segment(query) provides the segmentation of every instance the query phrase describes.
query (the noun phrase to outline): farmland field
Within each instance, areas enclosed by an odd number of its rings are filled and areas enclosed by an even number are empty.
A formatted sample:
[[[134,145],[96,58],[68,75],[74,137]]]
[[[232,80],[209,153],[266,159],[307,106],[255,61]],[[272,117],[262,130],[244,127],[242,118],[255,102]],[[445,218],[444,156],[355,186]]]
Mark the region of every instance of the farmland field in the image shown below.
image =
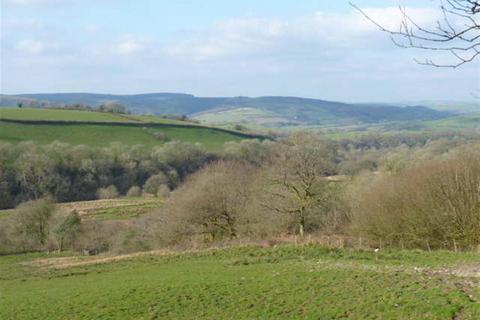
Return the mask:
[[[83,111],[74,111],[39,109],[20,109],[2,108],[0,112],[0,119],[38,121],[60,121],[56,123],[19,123],[5,122],[1,123],[0,140],[12,143],[18,143],[24,141],[31,141],[42,144],[47,144],[57,140],[74,145],[82,144],[97,147],[107,147],[113,142],[120,142],[127,145],[142,145],[148,148],[162,144],[166,141],[177,140],[190,143],[199,143],[208,149],[213,150],[220,149],[227,141],[240,141],[248,136],[232,131],[220,130],[215,128],[199,126],[187,127],[188,123],[179,121],[162,119],[157,117],[125,116],[103,113]],[[91,122],[113,122],[110,124],[102,123],[96,124]],[[75,123],[65,123],[61,121],[75,121]],[[157,138],[158,134],[162,135],[161,139]]]
[[[132,198],[110,199],[103,200],[83,201],[58,204],[57,207],[64,210],[69,211],[76,210],[83,219],[108,220],[127,220],[136,218],[152,210],[161,206],[162,202],[160,199],[154,197],[150,198],[140,198]]]
[[[83,201],[61,203],[56,205],[57,208],[62,211],[70,212],[74,210],[81,216],[83,220],[129,220],[137,218],[161,206],[164,200],[154,197],[133,197],[135,198],[126,197],[124,198],[99,200]],[[14,209],[9,209],[5,210],[0,210],[0,220],[7,217],[16,211]]]
[[[96,121],[100,122],[104,121],[109,122],[125,122],[130,120],[118,114],[94,112],[87,111],[65,110],[51,109],[29,108],[22,109],[16,108],[0,108],[0,119],[36,120],[66,121]]]
[[[476,319],[480,318],[479,257],[474,253],[462,253],[407,251],[380,252],[377,260],[372,252],[334,249],[326,249],[316,245],[296,246],[289,245],[270,248],[246,247],[210,250],[186,253],[157,252],[113,257],[72,257],[56,255],[32,254],[0,257],[0,318],[5,319],[397,319]]]
[[[476,128],[480,128],[480,114],[473,114],[469,115],[466,115],[455,117],[445,119],[426,122],[427,127],[438,130],[442,130],[448,129],[452,130],[457,129]]]

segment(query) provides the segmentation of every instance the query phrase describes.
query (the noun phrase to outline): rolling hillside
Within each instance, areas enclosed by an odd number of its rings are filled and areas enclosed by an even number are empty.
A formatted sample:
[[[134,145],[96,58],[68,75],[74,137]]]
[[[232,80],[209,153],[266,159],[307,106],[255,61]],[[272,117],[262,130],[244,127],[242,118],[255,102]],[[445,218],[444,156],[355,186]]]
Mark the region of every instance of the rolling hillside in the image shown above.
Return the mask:
[[[378,255],[370,251],[357,251],[346,249],[330,249],[315,245],[283,246],[270,248],[246,247],[207,250],[182,253],[167,250],[112,256],[72,256],[67,253],[8,255],[0,258],[0,318],[7,319],[281,319],[479,319],[480,313],[478,282],[478,256],[473,253],[461,253],[381,250]]]
[[[228,123],[238,123],[250,121],[252,112],[262,115],[253,118],[254,124],[273,127],[303,125],[346,125],[364,123],[375,123],[393,121],[434,120],[449,117],[452,113],[433,110],[426,107],[418,106],[399,107],[387,104],[351,104],[313,99],[290,97],[260,97],[256,98],[244,97],[198,97],[186,94],[159,93],[132,95],[119,95],[76,93],[64,93],[60,94],[28,94],[16,96],[0,95],[0,104],[14,105],[18,102],[22,102],[26,105],[41,106],[49,105],[58,106],[66,104],[80,103],[92,106],[97,106],[102,103],[114,101],[119,102],[135,113],[144,114],[183,114],[198,118],[213,124],[225,124],[224,112],[235,112],[236,117],[228,117]]]
[[[108,146],[113,142],[119,142],[129,145],[135,145],[140,144],[146,147],[152,147],[168,141],[177,140],[192,143],[199,143],[211,150],[220,149],[225,142],[253,138],[262,138],[258,136],[212,127],[207,127],[180,121],[166,120],[155,117],[127,116],[113,114],[83,111],[75,111],[44,109],[36,109],[0,108],[0,141],[15,143],[26,141],[32,141],[43,144],[59,141],[75,145],[81,144],[100,147]]]

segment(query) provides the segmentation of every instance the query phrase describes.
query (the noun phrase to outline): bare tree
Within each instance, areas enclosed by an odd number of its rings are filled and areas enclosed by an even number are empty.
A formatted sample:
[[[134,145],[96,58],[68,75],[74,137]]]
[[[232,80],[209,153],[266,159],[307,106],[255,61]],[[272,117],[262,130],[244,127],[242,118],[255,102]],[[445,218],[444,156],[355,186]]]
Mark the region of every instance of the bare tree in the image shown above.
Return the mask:
[[[249,224],[247,205],[251,201],[253,190],[253,184],[257,169],[248,163],[238,162],[225,162],[221,161],[210,164],[188,178],[185,184],[173,193],[161,210],[161,222],[158,226],[163,240],[168,242],[195,236],[201,236],[210,241],[222,239],[234,239],[238,237],[241,225]]]
[[[297,229],[299,235],[303,237],[309,218],[322,212],[323,206],[327,202],[328,192],[328,181],[324,178],[331,174],[334,151],[331,145],[316,136],[303,133],[296,133],[279,145],[274,156],[274,160],[266,165],[266,184],[264,191],[266,199],[263,204],[265,208],[273,212],[289,216]]]
[[[478,18],[480,14],[480,0],[438,0],[440,12],[442,17],[437,20],[435,27],[431,28],[422,26],[411,17],[405,8],[399,6],[399,13],[402,18],[399,28],[396,30],[390,29],[381,24],[369,15],[368,13],[352,3],[349,4],[356,9],[368,20],[385,32],[389,34],[395,45],[404,48],[410,48],[442,52],[448,53],[454,60],[449,63],[439,63],[429,59],[422,60],[414,59],[418,64],[440,67],[447,67],[456,68],[473,61],[480,55],[480,22]]]

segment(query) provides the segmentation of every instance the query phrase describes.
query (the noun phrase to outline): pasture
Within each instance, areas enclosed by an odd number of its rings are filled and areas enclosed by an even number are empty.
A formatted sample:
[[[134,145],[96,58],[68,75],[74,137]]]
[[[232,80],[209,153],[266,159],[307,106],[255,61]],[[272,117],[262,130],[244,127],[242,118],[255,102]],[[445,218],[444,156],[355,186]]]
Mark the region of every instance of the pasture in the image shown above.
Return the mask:
[[[59,255],[31,254],[0,257],[0,318],[5,319],[252,319],[476,319],[480,318],[479,255],[474,253],[403,251],[381,251],[376,258],[372,251],[356,251],[344,249],[328,249],[316,245],[288,246],[266,248],[252,246],[181,253],[165,251],[110,257],[72,257],[67,254]]]
[[[23,109],[1,108],[0,113],[1,128],[0,133],[0,141],[15,143],[26,141],[31,141],[42,144],[46,144],[56,141],[77,145],[85,145],[95,147],[105,147],[114,142],[120,142],[127,145],[142,145],[147,148],[160,145],[167,141],[172,141],[176,140],[189,143],[199,143],[209,150],[217,150],[223,147],[224,143],[230,141],[238,141],[252,137],[236,132],[210,127],[206,127],[179,121],[163,119],[151,116],[133,116],[84,111],[37,109]],[[1,122],[2,119],[9,120],[32,121],[31,123],[13,122]],[[41,121],[55,121],[45,123]]]
[[[76,121],[117,122],[125,122],[130,120],[119,114],[95,112],[91,111],[64,110],[56,109],[26,108],[0,108],[0,119],[30,120],[69,121]]]

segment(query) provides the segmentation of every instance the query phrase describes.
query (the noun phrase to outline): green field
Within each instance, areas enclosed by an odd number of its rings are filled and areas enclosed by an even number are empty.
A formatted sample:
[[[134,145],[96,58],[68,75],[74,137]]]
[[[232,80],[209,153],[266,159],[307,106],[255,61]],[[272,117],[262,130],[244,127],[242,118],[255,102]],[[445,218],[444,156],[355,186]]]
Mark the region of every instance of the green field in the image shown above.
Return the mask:
[[[131,220],[162,206],[163,200],[155,197],[123,197],[125,198],[98,200],[73,202],[57,204],[58,209],[70,212],[74,210],[79,213],[83,220]],[[11,210],[5,210],[4,217],[13,211]],[[2,216],[2,212],[0,209],[0,220]]]
[[[426,126],[436,130],[449,129],[453,130],[458,129],[464,129],[473,128],[480,129],[480,114],[470,114],[472,115],[467,115],[455,117],[439,120],[426,122]]]
[[[291,121],[276,114],[271,111],[245,107],[243,108],[232,109],[213,111],[198,114],[194,118],[204,123],[222,126],[236,124],[244,124],[253,127],[269,126],[273,127],[291,123]]]
[[[22,123],[0,122],[0,140],[12,143],[18,143],[24,141],[32,141],[42,144],[47,144],[57,140],[74,145],[82,144],[97,147],[107,147],[113,142],[120,142],[127,145],[136,145],[140,144],[148,148],[160,145],[167,141],[177,140],[190,143],[199,143],[208,149],[215,150],[222,148],[225,142],[232,141],[240,141],[246,137],[233,131],[224,131],[213,128],[200,126],[196,127],[177,127],[168,125],[188,125],[188,123],[179,121],[162,119],[157,117],[126,116],[84,111],[74,111],[39,109],[22,109],[2,108],[0,112],[0,119],[39,121],[60,121],[55,124],[45,123]],[[159,139],[154,136],[161,132],[165,138]],[[90,122],[106,122],[111,122],[111,124],[95,124]],[[79,123],[62,123],[61,121],[76,121]],[[134,120],[138,122],[133,124]]]
[[[65,121],[84,121],[107,122],[126,122],[130,120],[118,114],[94,112],[87,111],[67,110],[51,109],[29,108],[20,109],[18,108],[0,108],[0,119],[36,120]]]
[[[305,246],[284,246],[269,248],[248,247],[205,251],[194,253],[164,255],[157,253],[110,258],[88,257],[55,259],[55,255],[32,254],[0,257],[0,319],[278,319],[480,319],[480,312],[478,278],[479,254],[463,253],[406,251],[380,253],[377,260],[372,252],[343,250],[329,250],[315,245]],[[473,265],[477,273],[469,272]]]

